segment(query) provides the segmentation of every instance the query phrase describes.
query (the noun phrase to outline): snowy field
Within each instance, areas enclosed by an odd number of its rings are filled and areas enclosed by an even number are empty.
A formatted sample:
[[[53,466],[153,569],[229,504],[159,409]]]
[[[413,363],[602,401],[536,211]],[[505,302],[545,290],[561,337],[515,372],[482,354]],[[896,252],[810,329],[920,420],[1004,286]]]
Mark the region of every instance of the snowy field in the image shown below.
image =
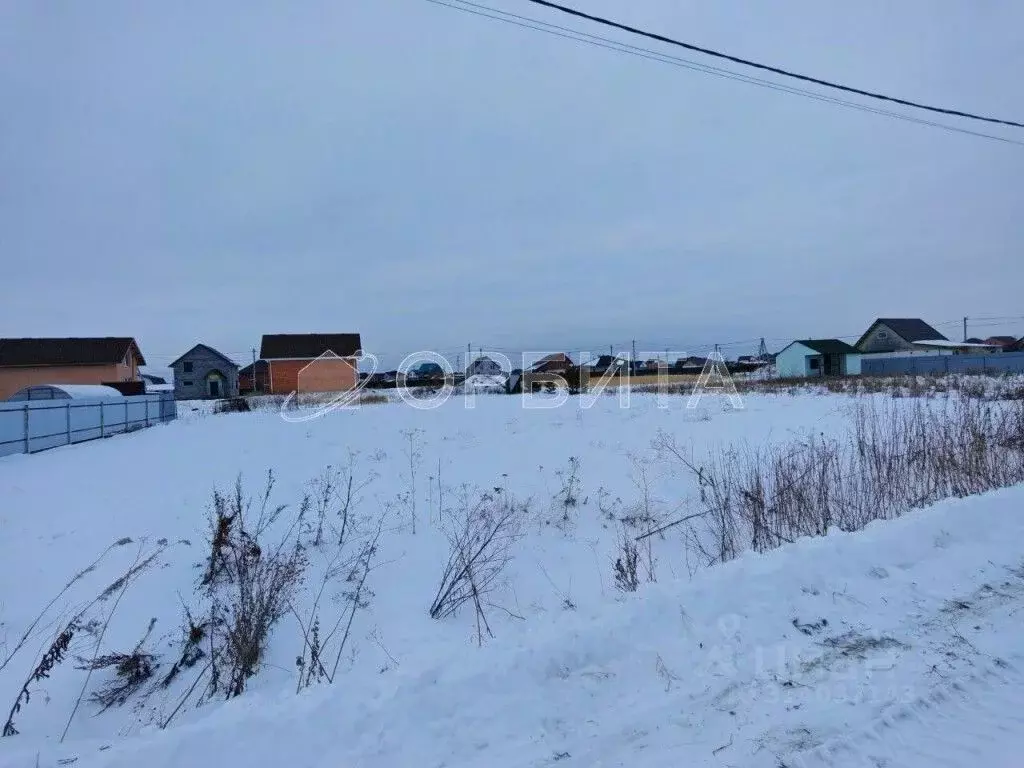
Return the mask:
[[[0,766],[180,766],[531,766],[1021,765],[1024,758],[1024,642],[1017,613],[1024,602],[1024,487],[943,503],[858,532],[811,539],[709,568],[686,545],[684,524],[642,538],[637,592],[617,589],[614,567],[624,535],[641,537],[698,509],[697,478],[658,446],[671,436],[696,465],[722,447],[796,442],[849,429],[853,399],[845,395],[745,395],[742,410],[710,395],[696,408],[635,393],[626,409],[612,395],[598,398],[592,408],[524,409],[522,398],[490,395],[422,411],[403,403],[369,405],[294,424],[271,412],[212,415],[206,407],[183,406],[181,421],[129,435],[0,461],[0,660],[0,717],[5,718],[27,676],[67,621],[109,587],[87,615],[97,619],[72,638],[66,660],[29,687],[31,697],[13,717],[19,735],[0,740]],[[204,666],[188,667],[166,687],[156,684],[179,659],[185,606],[194,609],[209,550],[208,514],[214,489],[230,493],[238,475],[258,507],[268,469],[275,474],[270,505],[288,505],[281,520],[294,519],[304,494],[315,494],[331,471],[340,478],[321,543],[307,538],[305,578],[242,697],[197,703],[188,693]],[[428,615],[448,556],[451,522],[482,499],[497,500],[518,515],[507,563],[484,602],[485,626],[469,604],[439,620]],[[92,656],[134,649],[144,637],[159,666],[150,685],[104,712],[89,697],[111,679],[111,670],[81,671]],[[313,606],[325,628],[352,619],[332,683],[296,691]],[[349,556],[377,540],[356,609],[351,598],[358,582],[337,569],[338,503],[351,477]],[[150,563],[125,585],[116,579],[139,563]],[[97,565],[61,594],[66,583],[105,552]]]

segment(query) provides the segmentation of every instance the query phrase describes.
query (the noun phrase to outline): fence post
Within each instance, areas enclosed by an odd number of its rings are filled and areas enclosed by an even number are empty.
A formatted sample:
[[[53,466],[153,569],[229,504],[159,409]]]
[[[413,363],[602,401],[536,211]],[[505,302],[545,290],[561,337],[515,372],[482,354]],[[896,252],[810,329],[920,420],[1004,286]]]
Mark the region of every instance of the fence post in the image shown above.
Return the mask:
[[[144,398],[145,411],[146,415],[145,421],[146,427],[150,427],[150,419],[149,410],[151,402],[149,397],[147,394]]]
[[[71,399],[68,399],[66,405],[66,428],[67,444],[71,445],[71,419],[70,415],[71,405]]]
[[[105,436],[104,431],[104,419],[105,417],[103,403],[101,400],[98,404],[100,416],[100,422],[101,438]]]
[[[24,407],[23,421],[24,439],[24,451],[26,454],[30,452],[29,427],[29,401],[26,399]]]
[[[128,432],[129,422],[129,405],[127,397],[125,398],[124,419],[124,427],[125,427],[124,431]]]

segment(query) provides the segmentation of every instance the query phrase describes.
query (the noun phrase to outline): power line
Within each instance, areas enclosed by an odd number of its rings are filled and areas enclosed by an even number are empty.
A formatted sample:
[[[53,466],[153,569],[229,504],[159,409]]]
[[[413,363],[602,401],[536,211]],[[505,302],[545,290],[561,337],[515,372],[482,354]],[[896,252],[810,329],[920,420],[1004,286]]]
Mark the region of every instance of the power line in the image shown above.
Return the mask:
[[[834,105],[958,133],[1020,146],[1024,146],[1024,142],[1000,136],[941,123],[893,111],[866,105],[706,64],[561,26],[465,0],[426,0],[434,4],[581,43],[726,79],[745,83]]]
[[[1004,119],[985,116],[954,109],[933,106],[845,85],[746,59],[681,41],[577,10],[548,0],[526,0],[529,2],[577,17],[644,37],[743,65],[846,92],[937,113],[1020,128],[1024,128],[1024,123]]]

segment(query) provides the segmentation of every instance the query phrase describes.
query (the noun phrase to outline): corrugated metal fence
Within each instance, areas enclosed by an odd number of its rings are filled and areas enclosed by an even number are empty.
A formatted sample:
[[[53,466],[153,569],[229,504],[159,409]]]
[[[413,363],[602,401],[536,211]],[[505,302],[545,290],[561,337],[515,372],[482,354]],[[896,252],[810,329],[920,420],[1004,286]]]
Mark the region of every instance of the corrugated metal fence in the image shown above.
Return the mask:
[[[866,355],[861,358],[861,375],[895,375],[918,374],[927,375],[958,374],[987,374],[1024,373],[1024,353],[996,353],[977,355],[946,355],[893,357],[872,359],[870,355]]]
[[[172,393],[160,393],[109,399],[65,399],[0,402],[0,456],[18,453],[31,453],[59,446],[100,438],[131,431],[176,419],[176,405]]]

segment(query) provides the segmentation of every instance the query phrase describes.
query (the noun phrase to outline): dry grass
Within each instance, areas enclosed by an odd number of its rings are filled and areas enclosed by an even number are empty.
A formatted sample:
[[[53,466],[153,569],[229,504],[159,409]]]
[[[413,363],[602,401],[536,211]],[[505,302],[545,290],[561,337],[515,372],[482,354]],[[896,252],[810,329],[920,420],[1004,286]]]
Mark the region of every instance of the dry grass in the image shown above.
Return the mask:
[[[824,535],[835,528],[847,531],[859,530],[874,520],[895,518],[914,508],[1024,482],[1024,400],[997,404],[958,395],[947,400],[920,400],[908,403],[865,400],[857,403],[848,435],[832,438],[815,434],[795,444],[730,447],[699,466],[670,436],[660,435],[655,447],[698,478],[701,512],[687,530],[687,544],[710,564],[730,560],[748,548],[763,552],[804,536]]]

